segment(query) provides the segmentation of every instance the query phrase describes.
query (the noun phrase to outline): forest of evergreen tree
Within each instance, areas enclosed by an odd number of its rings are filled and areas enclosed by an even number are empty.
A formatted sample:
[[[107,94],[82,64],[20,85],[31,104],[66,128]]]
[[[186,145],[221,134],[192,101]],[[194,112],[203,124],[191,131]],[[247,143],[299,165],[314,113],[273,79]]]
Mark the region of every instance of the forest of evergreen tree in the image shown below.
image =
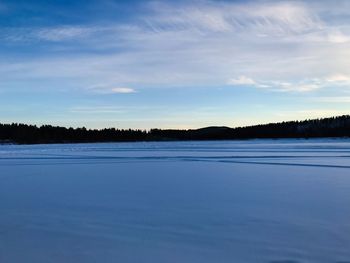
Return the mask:
[[[0,124],[0,143],[36,144],[37,143],[73,143],[96,142],[112,142],[135,141],[192,140],[231,140],[244,139],[267,138],[311,138],[334,137],[350,137],[350,114],[336,117],[299,121],[293,121],[267,124],[236,128],[222,127],[210,127],[198,129],[181,130],[173,129],[159,129],[143,130],[121,129],[110,128],[102,129],[70,128],[47,125],[39,126],[15,123],[9,124]]]

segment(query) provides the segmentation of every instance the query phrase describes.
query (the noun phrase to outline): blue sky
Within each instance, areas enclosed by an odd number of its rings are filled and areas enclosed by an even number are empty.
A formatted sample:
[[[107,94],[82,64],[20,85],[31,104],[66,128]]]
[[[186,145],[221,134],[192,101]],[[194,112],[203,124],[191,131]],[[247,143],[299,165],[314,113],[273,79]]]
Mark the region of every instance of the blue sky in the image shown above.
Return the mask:
[[[126,128],[194,128],[213,125],[239,126],[278,121],[325,117],[350,113],[350,1],[140,1],[86,0],[66,1],[22,0],[0,1],[0,122],[17,122],[71,126],[85,126],[91,128],[115,127]]]

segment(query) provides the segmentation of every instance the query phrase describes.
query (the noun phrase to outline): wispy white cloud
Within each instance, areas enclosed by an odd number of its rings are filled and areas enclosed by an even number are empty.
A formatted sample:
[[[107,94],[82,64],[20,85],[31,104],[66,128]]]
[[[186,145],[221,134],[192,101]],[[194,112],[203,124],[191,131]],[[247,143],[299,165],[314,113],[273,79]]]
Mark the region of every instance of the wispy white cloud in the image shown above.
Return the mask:
[[[154,30],[159,31],[172,29],[173,30],[181,30],[189,28],[199,30],[205,33],[208,31],[221,32],[231,32],[250,31],[261,34],[272,34],[277,35],[299,33],[321,28],[322,24],[319,18],[315,15],[301,2],[291,2],[287,1],[271,2],[229,3],[208,2],[208,1],[183,6],[176,4],[167,4],[156,2],[152,4],[152,10],[158,15],[147,17],[147,22]]]
[[[350,35],[347,35],[342,32],[338,29],[334,30],[330,30],[332,31],[328,32],[328,38],[329,42],[334,43],[346,43],[350,41]]]
[[[315,83],[294,83],[282,82],[280,83],[276,83],[275,87],[277,91],[290,92],[310,92],[321,88],[322,86],[319,85]]]
[[[112,87],[165,87],[188,86],[249,85],[276,91],[301,92],[314,91],[335,83],[332,72],[342,72],[342,76],[350,76],[350,43],[348,39],[350,35],[350,25],[341,21],[339,17],[350,13],[335,6],[316,1],[305,2],[297,1],[218,2],[208,1],[174,3],[154,2],[145,4],[148,10],[129,23],[112,22],[102,25],[68,25],[17,30],[10,29],[0,35],[4,41],[30,41],[55,42],[54,47],[44,45],[37,57],[25,57],[10,61],[2,60],[0,74],[2,81],[40,80],[51,81],[60,80],[63,85],[69,84],[82,88],[108,83],[108,88],[102,88],[100,92],[131,93],[133,89]],[[98,52],[84,53],[81,49],[82,44],[87,50]],[[59,47],[74,51],[64,54]],[[338,76],[337,83],[349,83]],[[331,13],[336,15],[331,19],[326,16]],[[64,45],[70,40],[70,46]],[[88,89],[94,92],[98,89]],[[45,59],[40,58],[45,55]]]
[[[136,91],[134,89],[125,87],[119,87],[115,88],[112,88],[111,91],[113,93],[135,93]]]
[[[333,83],[345,83],[350,84],[350,75],[346,75],[337,73],[338,74],[333,74],[327,77],[326,80],[327,81]]]
[[[88,90],[89,90],[95,93],[102,94],[123,94],[136,93],[136,90],[132,88],[128,87],[114,87],[111,85],[106,84],[104,85],[99,85],[88,88]]]
[[[280,81],[256,81],[250,78],[243,76],[240,77],[235,79],[233,79],[229,80],[228,84],[236,86],[247,85],[253,87],[259,88],[266,89],[277,92],[308,92],[316,90],[322,88],[322,85],[321,85],[319,80],[310,80],[293,83],[292,82]]]
[[[231,85],[254,85],[257,83],[254,80],[245,76],[240,76],[237,78],[233,78],[228,81],[228,84]]]
[[[241,76],[237,78],[231,79],[228,82],[228,84],[236,86],[247,85],[251,87],[261,88],[266,89],[273,91],[280,92],[309,92],[321,89],[338,86],[346,86],[350,91],[350,76],[341,74],[333,74],[323,78],[304,79],[292,82],[285,81],[279,80],[268,81],[264,80],[254,80],[251,78],[245,76]]]
[[[33,38],[37,38],[41,40],[51,41],[58,42],[58,41],[75,40],[84,37],[88,37],[102,29],[93,27],[71,26],[61,26],[63,27],[40,28],[42,29],[35,30],[31,30],[31,33]]]

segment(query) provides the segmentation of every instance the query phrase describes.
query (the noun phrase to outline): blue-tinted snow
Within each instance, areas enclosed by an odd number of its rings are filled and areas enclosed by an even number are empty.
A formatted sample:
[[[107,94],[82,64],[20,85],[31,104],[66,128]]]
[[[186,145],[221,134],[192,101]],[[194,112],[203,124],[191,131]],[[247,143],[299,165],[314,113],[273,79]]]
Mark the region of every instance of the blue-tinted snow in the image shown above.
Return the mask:
[[[9,145],[0,146],[0,262],[8,263],[27,262],[43,263],[138,262],[238,262],[265,262],[269,263],[306,262],[350,262],[350,140],[262,140],[227,142],[173,142],[98,144],[38,145],[27,146]]]

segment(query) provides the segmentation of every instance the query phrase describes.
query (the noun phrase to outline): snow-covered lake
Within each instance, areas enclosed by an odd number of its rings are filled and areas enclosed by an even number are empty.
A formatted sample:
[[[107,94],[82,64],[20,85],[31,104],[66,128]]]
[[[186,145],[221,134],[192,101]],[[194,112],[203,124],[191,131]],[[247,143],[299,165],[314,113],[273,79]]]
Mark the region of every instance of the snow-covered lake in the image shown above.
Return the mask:
[[[98,263],[133,262],[196,263],[216,262],[245,263],[249,262],[284,263],[320,262],[339,263],[350,262],[350,140],[269,140],[205,142],[175,142],[45,145],[20,146],[0,145],[0,263],[7,263]]]

